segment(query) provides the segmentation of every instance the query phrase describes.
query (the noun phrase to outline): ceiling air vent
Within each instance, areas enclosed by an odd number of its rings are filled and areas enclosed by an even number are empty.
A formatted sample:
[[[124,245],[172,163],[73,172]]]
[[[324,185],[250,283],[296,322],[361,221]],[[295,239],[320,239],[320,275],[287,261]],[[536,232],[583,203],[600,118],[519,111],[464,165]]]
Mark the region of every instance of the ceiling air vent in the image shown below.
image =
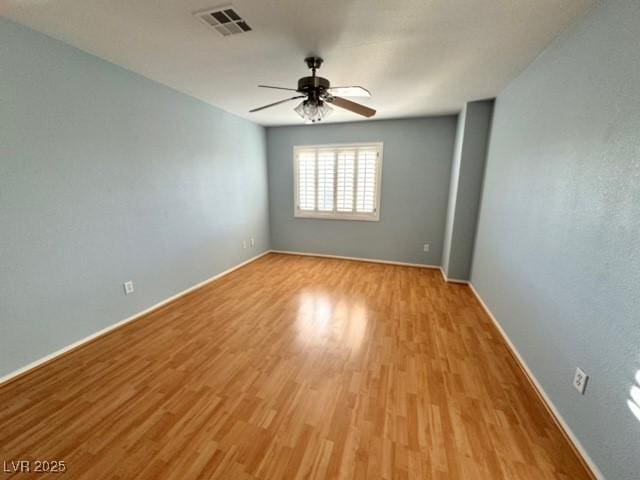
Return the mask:
[[[235,7],[229,6],[215,8],[197,12],[194,15],[224,36],[228,36],[248,32],[252,29],[236,10]]]

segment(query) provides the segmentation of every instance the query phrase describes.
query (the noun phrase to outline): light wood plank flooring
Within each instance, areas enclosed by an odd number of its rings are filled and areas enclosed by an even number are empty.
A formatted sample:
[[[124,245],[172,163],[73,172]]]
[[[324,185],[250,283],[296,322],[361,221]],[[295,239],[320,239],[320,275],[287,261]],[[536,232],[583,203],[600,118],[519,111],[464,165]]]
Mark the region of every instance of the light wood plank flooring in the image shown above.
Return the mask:
[[[213,479],[480,479],[581,480],[589,477],[511,357],[503,341],[467,286],[443,283],[440,271],[351,261],[271,254],[0,388],[0,462],[22,459],[65,460],[68,470],[63,475],[21,474],[14,478],[130,479],[134,478]]]

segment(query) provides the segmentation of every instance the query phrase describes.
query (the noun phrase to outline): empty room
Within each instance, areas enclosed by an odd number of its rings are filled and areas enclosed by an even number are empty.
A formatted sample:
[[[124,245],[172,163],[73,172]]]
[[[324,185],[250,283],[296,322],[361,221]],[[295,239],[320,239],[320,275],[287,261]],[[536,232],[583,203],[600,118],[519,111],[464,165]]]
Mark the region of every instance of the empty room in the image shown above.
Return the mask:
[[[640,2],[633,0],[235,0],[224,4],[203,0],[0,0],[0,479],[192,479],[639,480],[640,471]]]

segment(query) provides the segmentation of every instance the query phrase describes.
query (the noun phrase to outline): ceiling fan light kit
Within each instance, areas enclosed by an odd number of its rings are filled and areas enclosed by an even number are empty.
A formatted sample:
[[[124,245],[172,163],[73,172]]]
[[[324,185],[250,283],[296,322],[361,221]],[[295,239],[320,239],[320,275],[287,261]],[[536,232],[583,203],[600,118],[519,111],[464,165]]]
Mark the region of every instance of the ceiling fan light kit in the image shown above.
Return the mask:
[[[312,75],[300,78],[297,89],[263,85],[259,85],[259,87],[297,92],[299,95],[257,108],[249,111],[252,113],[296,99],[305,98],[294,110],[308,123],[316,123],[322,120],[332,113],[333,109],[330,104],[369,118],[375,115],[376,111],[366,106],[338,96],[339,95],[357,97],[371,97],[370,92],[362,87],[358,86],[340,87],[331,87],[329,80],[316,76],[316,71],[324,61],[319,57],[309,57],[304,60],[308,67],[312,71]]]
[[[293,109],[308,123],[315,123],[320,121],[332,113],[333,109],[326,102],[319,100],[315,103],[310,100],[304,100],[296,107]]]

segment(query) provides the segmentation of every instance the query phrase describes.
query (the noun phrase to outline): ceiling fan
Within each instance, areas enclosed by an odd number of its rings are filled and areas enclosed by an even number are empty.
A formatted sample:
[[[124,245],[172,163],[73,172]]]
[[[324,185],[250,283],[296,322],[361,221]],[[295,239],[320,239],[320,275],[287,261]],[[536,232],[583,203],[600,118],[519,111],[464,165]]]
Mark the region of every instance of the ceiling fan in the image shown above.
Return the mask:
[[[370,97],[371,93],[366,89],[360,86],[338,87],[331,87],[328,79],[316,76],[316,70],[320,68],[324,59],[317,57],[309,57],[304,60],[308,67],[312,71],[312,75],[300,78],[297,89],[264,85],[258,85],[258,87],[298,92],[300,94],[283,100],[250,110],[250,114],[255,112],[297,99],[305,99],[294,109],[307,123],[315,123],[320,121],[332,112],[331,104],[369,118],[375,115],[376,111],[364,105],[342,98],[343,96],[352,97]]]

